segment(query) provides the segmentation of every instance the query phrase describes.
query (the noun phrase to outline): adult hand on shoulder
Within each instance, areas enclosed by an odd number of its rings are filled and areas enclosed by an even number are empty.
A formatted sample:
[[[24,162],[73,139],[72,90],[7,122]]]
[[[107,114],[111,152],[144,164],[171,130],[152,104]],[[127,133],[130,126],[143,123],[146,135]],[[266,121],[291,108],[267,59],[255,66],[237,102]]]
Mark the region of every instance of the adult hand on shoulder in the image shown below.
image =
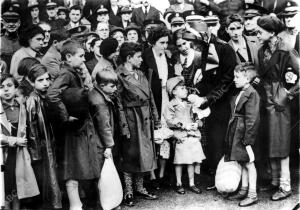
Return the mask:
[[[248,152],[249,159],[249,163],[254,162],[255,158],[254,153],[251,146],[249,145],[247,145],[246,148],[247,154]]]
[[[23,147],[27,145],[27,139],[22,137],[17,137],[16,145],[18,146],[22,146]]]

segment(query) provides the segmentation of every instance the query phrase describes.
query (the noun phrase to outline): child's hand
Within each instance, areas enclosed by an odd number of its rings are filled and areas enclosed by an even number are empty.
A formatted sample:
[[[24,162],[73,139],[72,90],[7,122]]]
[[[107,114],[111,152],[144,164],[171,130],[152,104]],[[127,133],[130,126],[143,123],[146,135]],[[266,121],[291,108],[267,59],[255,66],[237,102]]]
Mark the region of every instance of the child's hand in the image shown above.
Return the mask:
[[[111,148],[106,148],[104,152],[104,157],[107,158],[111,158],[112,157],[112,153]]]
[[[247,145],[246,148],[247,154],[248,152],[249,159],[249,163],[254,162],[255,158],[254,153],[251,146],[249,145]]]
[[[198,128],[198,124],[196,123],[189,123],[187,124],[183,127],[187,130],[197,130]]]
[[[27,145],[27,139],[22,137],[23,138],[19,137],[17,139],[16,145],[18,146],[22,146],[23,147]]]

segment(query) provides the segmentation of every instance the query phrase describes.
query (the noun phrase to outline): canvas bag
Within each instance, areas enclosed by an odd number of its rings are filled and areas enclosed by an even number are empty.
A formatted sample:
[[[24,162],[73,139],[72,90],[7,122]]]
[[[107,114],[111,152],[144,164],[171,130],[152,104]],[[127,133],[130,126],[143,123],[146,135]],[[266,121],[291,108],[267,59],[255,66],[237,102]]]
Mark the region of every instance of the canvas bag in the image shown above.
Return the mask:
[[[116,169],[112,158],[106,158],[101,172],[100,180],[98,186],[99,191],[100,189],[100,202],[103,209],[104,210],[109,210],[119,206],[122,201],[123,197],[123,191],[121,182],[118,173]]]
[[[215,181],[215,185],[217,189],[218,192],[223,193],[230,193],[236,191],[239,185],[241,178],[242,169],[240,164],[236,161],[230,161],[226,162],[225,163],[224,158],[223,156],[219,163],[216,172]]]

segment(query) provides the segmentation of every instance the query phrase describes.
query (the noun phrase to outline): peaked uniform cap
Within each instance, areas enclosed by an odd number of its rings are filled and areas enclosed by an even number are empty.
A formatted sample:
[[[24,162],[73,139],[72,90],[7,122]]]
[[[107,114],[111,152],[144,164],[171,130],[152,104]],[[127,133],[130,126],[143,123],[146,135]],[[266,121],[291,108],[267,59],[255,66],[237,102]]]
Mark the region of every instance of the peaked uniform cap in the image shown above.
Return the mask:
[[[183,14],[178,12],[173,12],[175,13],[170,14],[167,19],[170,24],[177,23],[184,23],[185,21]]]
[[[246,3],[244,7],[245,12],[244,17],[249,18],[259,16],[263,16],[261,15],[267,14],[269,13],[267,9],[255,3],[254,4],[248,3]]]

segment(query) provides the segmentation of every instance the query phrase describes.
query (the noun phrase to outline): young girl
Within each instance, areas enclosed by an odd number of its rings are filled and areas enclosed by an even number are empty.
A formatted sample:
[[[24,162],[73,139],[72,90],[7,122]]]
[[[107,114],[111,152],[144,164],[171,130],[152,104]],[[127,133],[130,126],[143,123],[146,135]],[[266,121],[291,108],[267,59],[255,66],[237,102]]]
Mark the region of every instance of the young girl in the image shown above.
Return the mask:
[[[254,162],[256,152],[255,141],[257,137],[260,119],[260,99],[259,95],[254,88],[250,84],[250,80],[251,82],[257,73],[253,64],[246,62],[248,63],[242,63],[237,66],[234,71],[234,78],[235,86],[239,89],[239,93],[231,100],[231,116],[229,123],[225,140],[226,144],[225,149],[225,161],[238,161],[242,166],[242,185],[237,194],[229,197],[229,199],[243,199],[238,205],[242,207],[252,205],[258,201],[256,189],[257,174]]]
[[[39,194],[39,190],[37,185],[35,176],[31,167],[30,156],[27,150],[26,145],[27,141],[26,136],[26,112],[24,104],[17,100],[16,95],[18,83],[13,77],[12,75],[6,75],[1,75],[0,96],[1,97],[0,110],[1,128],[0,126],[1,143],[9,146],[4,149],[4,158],[5,169],[4,173],[5,187],[5,192],[6,208],[9,209],[11,203],[14,210],[20,209],[20,201],[19,199],[32,197]]]
[[[198,130],[199,124],[201,121],[194,119],[193,108],[193,104],[184,100],[188,97],[188,92],[184,83],[183,77],[179,76],[169,79],[167,82],[167,90],[171,98],[173,98],[168,104],[164,112],[164,116],[169,127],[169,128],[174,130],[174,135],[177,140],[175,148],[174,162],[175,166],[176,180],[176,189],[177,193],[181,194],[185,194],[185,190],[182,186],[182,169],[183,165],[187,165],[188,174],[189,178],[189,182],[190,190],[195,193],[200,194],[201,190],[195,186],[194,179],[194,173],[195,169],[194,164],[200,164],[205,157],[203,152],[201,144],[199,140],[201,137],[200,131]]]
[[[41,64],[35,64],[30,69],[28,73],[28,79],[35,90],[30,95],[26,102],[28,125],[28,146],[32,161],[32,165],[36,175],[41,192],[41,196],[40,203],[53,209],[62,208],[61,200],[61,196],[56,173],[56,169],[55,150],[54,145],[55,141],[52,129],[45,112],[45,95],[50,85],[50,77],[45,66]]]

